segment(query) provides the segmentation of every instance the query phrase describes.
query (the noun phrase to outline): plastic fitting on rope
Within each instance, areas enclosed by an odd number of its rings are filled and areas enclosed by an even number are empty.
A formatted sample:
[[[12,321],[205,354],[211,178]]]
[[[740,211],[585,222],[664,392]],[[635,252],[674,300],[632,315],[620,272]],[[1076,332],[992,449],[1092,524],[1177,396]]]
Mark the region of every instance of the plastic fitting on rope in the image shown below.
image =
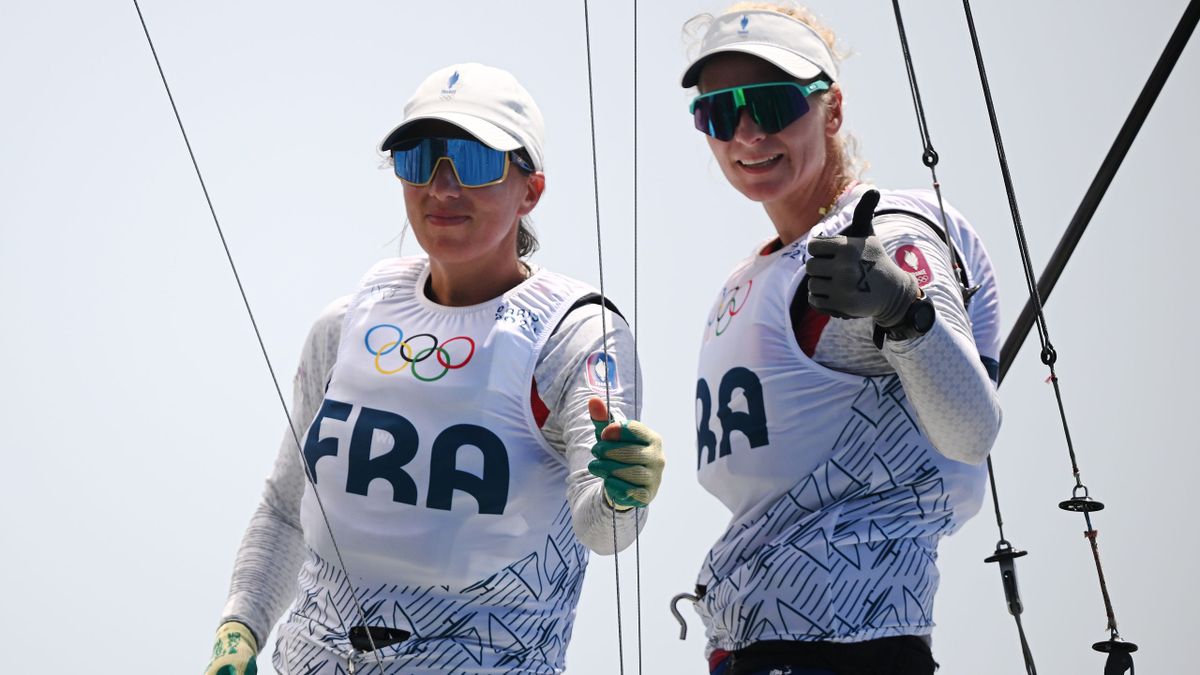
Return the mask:
[[[1047,343],[1043,348],[1041,352],[1041,359],[1042,363],[1048,366],[1051,366],[1055,364],[1057,360],[1057,352],[1051,344]]]
[[[1105,506],[1102,502],[1092,499],[1085,484],[1077,484],[1072,491],[1072,498],[1059,503],[1059,508],[1066,511],[1088,513],[1103,510]]]

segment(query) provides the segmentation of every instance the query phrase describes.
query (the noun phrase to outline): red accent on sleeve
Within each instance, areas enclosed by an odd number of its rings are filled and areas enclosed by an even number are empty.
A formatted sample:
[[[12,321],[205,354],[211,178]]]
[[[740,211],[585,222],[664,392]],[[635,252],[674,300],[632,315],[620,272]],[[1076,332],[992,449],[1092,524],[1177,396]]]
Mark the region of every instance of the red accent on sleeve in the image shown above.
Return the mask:
[[[536,381],[531,380],[531,409],[535,420],[539,429],[543,427],[550,413],[549,409],[540,397],[537,388]]]

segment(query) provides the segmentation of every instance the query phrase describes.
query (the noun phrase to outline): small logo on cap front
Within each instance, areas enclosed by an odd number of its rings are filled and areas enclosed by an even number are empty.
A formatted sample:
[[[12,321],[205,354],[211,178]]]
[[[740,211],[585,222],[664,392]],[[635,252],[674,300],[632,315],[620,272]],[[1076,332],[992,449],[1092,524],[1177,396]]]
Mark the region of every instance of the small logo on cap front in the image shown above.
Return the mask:
[[[455,95],[457,93],[454,89],[460,78],[460,73],[456,70],[448,79],[446,88],[441,91],[442,96],[442,100],[448,100],[448,97]]]
[[[741,29],[738,32],[739,35],[748,35],[749,32],[747,28],[749,21],[747,15],[742,15],[740,22]]]

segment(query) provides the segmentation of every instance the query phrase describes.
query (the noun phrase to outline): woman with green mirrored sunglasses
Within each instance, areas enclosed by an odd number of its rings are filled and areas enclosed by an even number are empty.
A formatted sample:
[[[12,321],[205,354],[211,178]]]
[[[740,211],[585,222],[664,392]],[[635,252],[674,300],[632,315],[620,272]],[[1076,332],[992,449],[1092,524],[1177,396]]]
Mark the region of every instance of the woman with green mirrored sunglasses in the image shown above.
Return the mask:
[[[708,670],[718,675],[762,675],[779,671],[804,675],[932,675],[935,666],[930,645],[938,540],[962,526],[978,510],[985,482],[984,460],[997,434],[1000,414],[987,364],[995,364],[999,349],[996,287],[987,255],[967,221],[928,191],[875,189],[862,182],[843,130],[845,109],[832,32],[798,6],[755,2],[736,5],[721,15],[697,17],[690,33],[704,35],[681,83],[697,92],[688,110],[729,184],[764,210],[771,234],[719,282],[701,340],[696,398],[697,480],[731,510],[730,523],[698,567],[696,608],[706,626]]]

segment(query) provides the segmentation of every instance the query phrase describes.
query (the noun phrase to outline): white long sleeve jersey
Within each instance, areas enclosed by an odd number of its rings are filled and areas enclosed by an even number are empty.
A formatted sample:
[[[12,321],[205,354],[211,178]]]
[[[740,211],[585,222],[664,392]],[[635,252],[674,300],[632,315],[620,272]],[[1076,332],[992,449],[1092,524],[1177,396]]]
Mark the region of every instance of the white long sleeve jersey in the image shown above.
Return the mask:
[[[836,320],[807,310],[805,266],[809,238],[836,234],[849,225],[854,204],[866,189],[864,185],[843,199],[834,212],[807,236],[786,246],[767,246],[737,265],[718,296],[704,332],[697,389],[698,479],[733,512],[730,524],[708,555],[696,582],[707,590],[698,607],[708,630],[709,650],[733,651],[764,640],[857,641],[889,636],[929,634],[937,581],[936,544],[978,511],[986,478],[982,463],[999,429],[1000,411],[987,367],[998,349],[995,288],[986,254],[966,221],[948,208],[949,236],[963,260],[968,283],[983,286],[967,306],[950,250],[937,234],[937,202],[922,192],[885,191],[874,221],[876,234],[899,266],[913,274],[936,308],[937,318],[928,334],[875,347],[870,319]]]
[[[601,481],[586,471],[595,432],[587,411],[587,399],[604,395],[606,378],[614,417],[637,417],[631,399],[639,379],[631,335],[623,319],[595,303],[581,303],[552,325],[536,325],[553,317],[536,315],[527,305],[506,296],[473,309],[487,314],[487,322],[508,326],[509,331],[547,332],[523,391],[508,391],[505,400],[522,403],[527,410],[505,409],[507,418],[521,417],[530,423],[530,433],[540,435],[535,444],[543,443],[550,451],[530,466],[546,465],[546,470],[562,472],[562,513],[547,515],[567,529],[557,535],[558,546],[572,556],[584,555],[572,580],[556,579],[555,583],[574,586],[582,577],[582,566],[587,556],[571,549],[578,545],[580,551],[612,552],[614,546],[613,511],[604,502]],[[487,452],[482,448],[485,466],[461,466],[448,474],[454,484],[438,488],[429,468],[404,467],[405,476],[413,475],[415,493],[402,497],[406,481],[378,462],[367,482],[357,488],[353,472],[361,472],[391,447],[372,447],[369,456],[359,455],[358,467],[335,477],[325,475],[334,466],[326,463],[340,459],[325,456],[334,450],[327,435],[337,433],[341,422],[370,419],[387,421],[386,414],[364,405],[363,412],[341,420],[335,409],[330,420],[330,400],[336,389],[333,377],[339,357],[360,362],[383,383],[424,383],[451,375],[464,376],[463,359],[493,358],[483,345],[461,338],[451,344],[445,339],[418,335],[414,329],[405,337],[394,330],[400,327],[388,323],[354,328],[354,317],[346,311],[362,304],[363,291],[327,306],[309,334],[294,382],[293,412],[307,460],[315,468],[320,494],[335,510],[344,483],[348,494],[370,490],[378,500],[378,489],[390,482],[394,501],[418,502],[429,514],[425,519],[448,517],[451,499],[474,507],[477,500],[480,514],[497,508],[494,492],[467,474],[486,477]],[[311,524],[317,519],[303,515],[311,494],[305,478],[305,469],[290,432],[285,434],[262,500],[241,543],[223,620],[238,620],[248,625],[262,641],[286,606],[295,599],[294,612],[312,611],[312,596],[324,576],[341,574],[324,553],[326,534]],[[356,578],[374,574],[372,561],[378,559],[380,571],[388,569],[387,558],[411,565],[410,574],[420,575],[434,568],[432,547],[406,556],[381,539],[378,552],[370,553],[370,538],[356,538],[355,518],[338,524],[336,513],[334,535],[342,547],[344,537],[354,550],[356,568],[347,562]],[[328,649],[277,651],[277,658],[327,658],[344,646],[345,634],[330,628],[338,622],[325,607],[306,630],[303,621],[288,620],[288,638],[306,632],[310,642],[329,639]],[[615,540],[618,548],[625,548],[646,519],[645,511],[617,513]],[[549,629],[567,632],[559,637],[562,646],[543,650],[545,657],[528,660],[542,668],[556,668],[569,635],[569,625]],[[451,323],[472,312],[456,313],[460,308],[439,308],[424,297],[421,275],[410,291],[419,294],[418,303],[445,315]],[[386,619],[385,625],[398,625],[419,634],[424,626],[414,617]],[[468,574],[470,571],[453,567],[469,556],[447,556],[445,572]],[[483,663],[458,665],[470,672],[525,672],[504,668],[490,671]],[[544,281],[550,273],[536,269],[530,280],[511,293]],[[572,612],[577,589],[565,589]],[[607,344],[602,330],[601,310],[607,313]],[[365,438],[378,445],[380,430],[372,431]],[[354,446],[348,428],[342,431],[347,446]],[[553,453],[565,467],[553,470]],[[423,667],[411,660],[404,672]],[[515,633],[524,633],[529,617]],[[537,489],[545,490],[544,479]]]

